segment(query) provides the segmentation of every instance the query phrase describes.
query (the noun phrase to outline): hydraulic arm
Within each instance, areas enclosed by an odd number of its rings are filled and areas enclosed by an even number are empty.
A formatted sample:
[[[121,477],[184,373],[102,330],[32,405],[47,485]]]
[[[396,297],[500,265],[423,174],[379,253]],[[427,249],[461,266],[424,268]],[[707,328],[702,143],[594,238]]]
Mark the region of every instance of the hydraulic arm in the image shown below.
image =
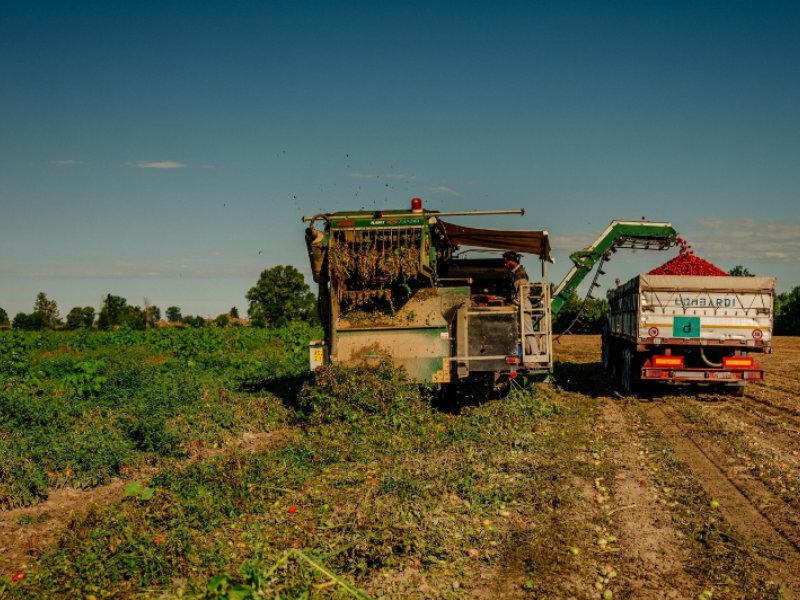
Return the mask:
[[[578,286],[599,261],[606,259],[619,248],[664,250],[675,244],[677,233],[670,223],[642,221],[612,221],[608,227],[593,244],[570,255],[573,266],[554,291],[551,303],[553,319],[557,315],[569,296]]]

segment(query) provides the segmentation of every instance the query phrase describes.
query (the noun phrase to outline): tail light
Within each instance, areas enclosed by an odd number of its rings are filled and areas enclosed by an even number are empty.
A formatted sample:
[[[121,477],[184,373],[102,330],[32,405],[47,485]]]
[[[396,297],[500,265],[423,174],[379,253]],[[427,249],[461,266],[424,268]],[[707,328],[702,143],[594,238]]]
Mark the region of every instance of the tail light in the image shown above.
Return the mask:
[[[658,368],[684,368],[684,356],[654,356],[652,360],[652,366]]]
[[[749,369],[754,367],[754,357],[723,357],[723,367],[727,369]]]
[[[518,356],[507,356],[505,360],[506,360],[506,363],[510,365],[514,365],[519,364],[520,360]]]

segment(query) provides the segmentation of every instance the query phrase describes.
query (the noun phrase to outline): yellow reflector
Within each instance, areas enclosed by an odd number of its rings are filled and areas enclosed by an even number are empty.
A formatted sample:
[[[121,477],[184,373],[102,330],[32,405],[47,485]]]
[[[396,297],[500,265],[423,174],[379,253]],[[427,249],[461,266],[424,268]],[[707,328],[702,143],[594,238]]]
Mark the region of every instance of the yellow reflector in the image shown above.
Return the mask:
[[[726,368],[750,368],[754,366],[754,359],[751,357],[742,358],[728,357],[724,357],[723,360],[723,366]]]
[[[653,367],[673,367],[682,368],[684,364],[683,356],[653,356]]]

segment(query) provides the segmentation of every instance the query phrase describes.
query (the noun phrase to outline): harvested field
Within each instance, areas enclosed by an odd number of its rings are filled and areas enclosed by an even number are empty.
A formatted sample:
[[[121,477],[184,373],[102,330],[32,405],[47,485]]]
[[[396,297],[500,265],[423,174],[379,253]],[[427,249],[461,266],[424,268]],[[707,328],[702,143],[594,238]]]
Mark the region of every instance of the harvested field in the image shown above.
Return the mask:
[[[622,397],[600,385],[593,387],[585,381],[574,386],[604,402],[611,421],[623,420],[619,430],[620,448],[638,447],[638,463],[648,475],[639,481],[651,493],[643,499],[646,514],[652,519],[665,507],[668,511],[666,522],[673,535],[644,536],[669,542],[656,553],[658,565],[672,562],[668,557],[677,555],[674,547],[680,547],[680,570],[664,578],[654,577],[652,568],[642,569],[641,578],[652,583],[646,597],[661,597],[659,590],[671,589],[670,581],[684,581],[676,597],[688,597],[708,590],[715,597],[767,597],[796,598],[800,593],[800,526],[798,496],[800,488],[800,439],[797,435],[800,403],[800,379],[789,376],[800,367],[800,340],[796,338],[776,338],[772,355],[758,356],[766,371],[765,382],[748,386],[744,397],[695,394],[692,389],[663,387],[642,398]],[[560,356],[572,371],[580,364],[599,366],[598,340],[592,336],[574,336],[561,339]],[[633,548],[641,542],[635,532],[647,532],[647,517],[635,516],[643,507],[641,500],[628,512],[618,505],[621,529],[633,532],[628,538]],[[712,573],[726,574],[721,585],[701,584],[703,578]],[[632,597],[642,597],[643,590],[631,586]]]
[[[159,393],[169,392],[168,377],[173,364],[187,391],[173,400],[192,407],[191,418],[163,416],[183,452],[127,454],[130,463],[95,486],[61,481],[48,500],[0,513],[0,547],[3,551],[0,597],[280,597],[547,598],[800,598],[800,442],[800,382],[792,375],[800,369],[800,338],[777,338],[774,354],[765,356],[766,381],[749,387],[744,397],[721,397],[668,387],[647,398],[624,397],[612,389],[600,366],[600,344],[597,336],[563,336],[556,345],[555,386],[514,389],[509,397],[455,410],[434,408],[430,397],[408,385],[389,367],[360,372],[330,370],[314,386],[302,372],[303,343],[298,343],[293,368],[279,368],[280,352],[269,356],[274,374],[258,384],[255,363],[247,362],[247,377],[240,376],[241,360],[220,353],[214,341],[188,355],[188,339],[169,339],[181,352],[165,353],[166,341],[131,340],[133,361],[147,366],[147,355],[158,353]],[[62,368],[68,340],[58,339],[44,359],[33,344],[29,360],[49,368],[50,361]],[[110,437],[117,409],[108,403],[98,430]],[[286,351],[295,338],[271,334],[263,339]],[[8,488],[8,503],[31,504],[30,497]],[[182,372],[189,361],[210,366],[195,377]],[[60,434],[38,425],[40,439],[61,440]],[[10,463],[21,453],[5,433]],[[50,392],[46,381],[38,381],[39,401]],[[86,410],[93,415],[92,396],[83,395]],[[226,341],[241,348],[244,338]]]

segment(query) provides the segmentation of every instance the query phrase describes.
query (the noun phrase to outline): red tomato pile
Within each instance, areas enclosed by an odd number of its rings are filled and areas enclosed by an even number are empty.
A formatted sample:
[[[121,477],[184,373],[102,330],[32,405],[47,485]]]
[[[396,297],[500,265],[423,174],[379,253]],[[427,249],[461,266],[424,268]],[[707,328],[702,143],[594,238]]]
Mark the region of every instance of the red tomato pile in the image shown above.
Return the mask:
[[[650,271],[648,274],[657,275],[678,275],[701,276],[728,276],[728,274],[711,263],[694,255],[692,250],[685,240],[679,237],[676,241],[680,247],[680,251],[678,256],[664,264]]]

